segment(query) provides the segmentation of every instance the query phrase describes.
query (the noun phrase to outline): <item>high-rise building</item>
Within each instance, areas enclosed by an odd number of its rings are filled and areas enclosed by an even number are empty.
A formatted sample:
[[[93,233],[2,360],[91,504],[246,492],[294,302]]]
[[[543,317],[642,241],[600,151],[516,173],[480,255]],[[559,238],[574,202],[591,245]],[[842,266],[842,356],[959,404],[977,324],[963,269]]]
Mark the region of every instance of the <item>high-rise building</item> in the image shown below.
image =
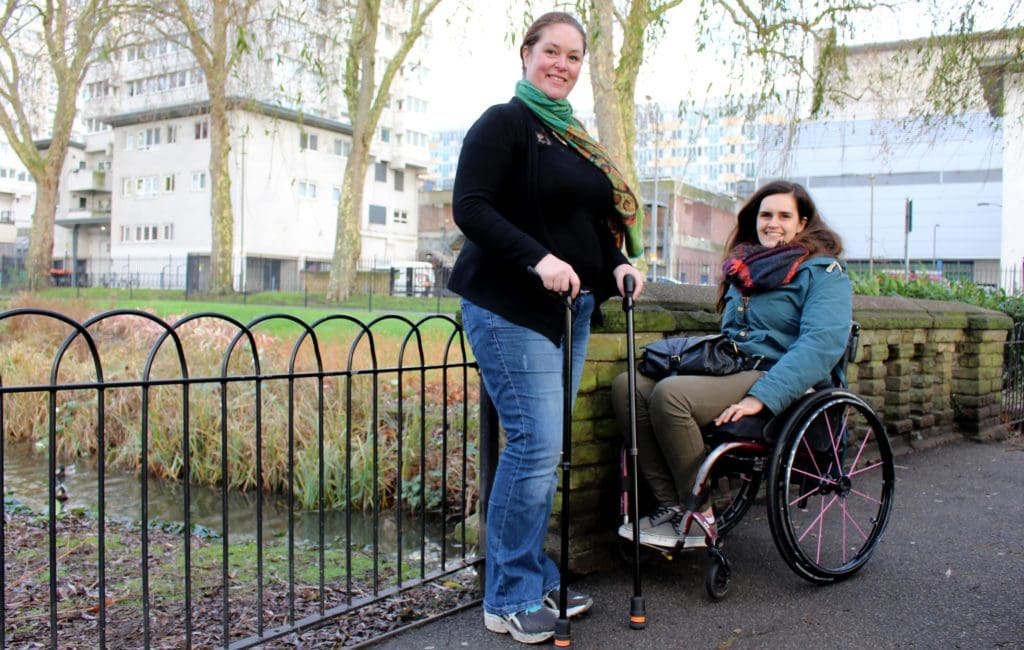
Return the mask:
[[[65,248],[90,251],[89,274],[97,281],[171,287],[204,287],[211,248],[210,206],[211,202],[209,106],[205,76],[186,45],[185,34],[169,37],[153,32],[91,67],[82,87],[80,120],[84,128],[84,159],[67,171],[71,196],[58,215],[58,224],[66,226],[55,257]],[[333,253],[343,172],[351,146],[351,127],[340,82],[345,44],[323,2],[259,2],[246,37],[253,39],[227,81],[231,196],[234,215],[233,262],[236,289],[254,290],[299,288],[303,272],[328,270]],[[429,136],[426,125],[428,70],[419,63],[420,42],[395,77],[370,150],[371,159],[364,187],[361,228],[363,260],[415,260],[417,221],[417,178],[427,169]],[[378,46],[377,76],[397,47],[408,18],[401,1],[382,2]],[[106,242],[109,253],[93,259],[94,239]]]

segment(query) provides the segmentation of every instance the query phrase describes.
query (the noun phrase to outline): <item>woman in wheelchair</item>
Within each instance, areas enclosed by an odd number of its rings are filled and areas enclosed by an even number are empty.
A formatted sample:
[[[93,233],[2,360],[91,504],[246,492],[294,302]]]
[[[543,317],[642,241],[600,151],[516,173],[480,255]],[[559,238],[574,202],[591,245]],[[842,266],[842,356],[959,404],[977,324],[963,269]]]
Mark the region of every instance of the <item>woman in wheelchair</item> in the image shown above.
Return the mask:
[[[848,276],[838,258],[842,253],[841,238],[823,221],[806,189],[796,183],[777,181],[762,186],[739,211],[736,226],[729,239],[717,307],[722,316],[721,329],[743,352],[765,358],[757,369],[724,376],[692,375],[667,377],[657,382],[641,375],[636,378],[636,422],[639,471],[657,502],[655,510],[639,520],[640,543],[667,548],[706,547],[708,537],[714,538],[715,514],[710,503],[686,503],[706,452],[702,429],[712,425],[732,429],[736,435],[758,437],[764,424],[774,414],[779,414],[806,391],[827,378],[846,348],[852,317],[852,291]],[[625,372],[613,382],[613,403],[620,428],[628,436],[628,386]],[[632,541],[633,524],[623,524],[618,534]]]

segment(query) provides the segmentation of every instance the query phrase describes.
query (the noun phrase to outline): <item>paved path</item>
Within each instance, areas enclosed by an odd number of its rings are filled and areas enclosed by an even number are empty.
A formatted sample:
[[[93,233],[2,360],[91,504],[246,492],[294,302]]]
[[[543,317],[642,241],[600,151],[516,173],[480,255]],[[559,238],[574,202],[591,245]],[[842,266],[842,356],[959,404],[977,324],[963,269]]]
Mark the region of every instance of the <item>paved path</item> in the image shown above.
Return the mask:
[[[772,541],[763,507],[757,504],[727,540],[726,549],[734,571],[729,594],[722,602],[710,602],[702,588],[706,555],[691,552],[670,562],[659,557],[644,565],[644,593],[649,623],[644,631],[629,630],[627,621],[632,585],[630,565],[580,579],[574,586],[595,596],[592,611],[572,623],[572,641],[577,648],[706,648],[710,649],[787,648],[871,649],[896,648],[1024,648],[1024,442],[1019,438],[1004,442],[980,444],[966,441],[897,458],[897,484],[893,514],[883,541],[863,570],[845,583],[820,588],[800,580],[781,560]],[[523,648],[508,636],[489,633],[482,625],[482,609],[476,607],[381,643],[378,647],[414,650],[449,648]]]

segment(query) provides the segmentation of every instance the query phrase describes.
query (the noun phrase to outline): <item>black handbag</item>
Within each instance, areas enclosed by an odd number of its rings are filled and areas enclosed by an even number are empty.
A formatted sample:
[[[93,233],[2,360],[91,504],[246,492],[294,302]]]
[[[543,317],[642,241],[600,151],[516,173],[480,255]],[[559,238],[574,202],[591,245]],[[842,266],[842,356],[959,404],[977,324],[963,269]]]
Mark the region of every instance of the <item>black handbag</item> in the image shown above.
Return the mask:
[[[710,335],[679,337],[659,340],[648,344],[644,349],[638,369],[640,373],[650,378],[658,380],[671,375],[727,375],[746,370],[764,368],[764,358],[760,356],[751,356],[743,352],[723,333]]]

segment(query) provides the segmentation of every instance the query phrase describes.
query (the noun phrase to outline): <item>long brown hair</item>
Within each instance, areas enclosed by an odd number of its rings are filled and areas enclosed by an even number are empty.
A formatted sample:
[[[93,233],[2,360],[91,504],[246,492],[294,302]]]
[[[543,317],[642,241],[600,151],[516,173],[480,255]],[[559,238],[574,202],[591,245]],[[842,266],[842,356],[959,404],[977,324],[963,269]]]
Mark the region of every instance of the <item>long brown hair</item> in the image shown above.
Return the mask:
[[[726,252],[726,259],[731,256],[737,245],[744,244],[759,244],[757,229],[757,218],[761,203],[766,197],[777,194],[789,194],[793,196],[796,204],[798,215],[804,223],[804,229],[793,238],[792,243],[799,243],[807,249],[809,258],[820,255],[841,256],[843,249],[841,237],[826,224],[806,189],[800,184],[783,180],[775,180],[764,185],[748,198],[737,214],[737,224],[727,241]],[[724,277],[720,283],[717,306],[720,313],[725,307],[724,297],[729,286]]]
[[[526,31],[520,50],[520,54],[524,76],[526,71],[524,50],[530,50],[539,41],[542,32],[546,27],[556,24],[566,24],[578,30],[583,40],[583,54],[586,54],[587,44],[587,38],[584,28],[574,16],[566,12],[553,11],[544,14],[537,18]]]

